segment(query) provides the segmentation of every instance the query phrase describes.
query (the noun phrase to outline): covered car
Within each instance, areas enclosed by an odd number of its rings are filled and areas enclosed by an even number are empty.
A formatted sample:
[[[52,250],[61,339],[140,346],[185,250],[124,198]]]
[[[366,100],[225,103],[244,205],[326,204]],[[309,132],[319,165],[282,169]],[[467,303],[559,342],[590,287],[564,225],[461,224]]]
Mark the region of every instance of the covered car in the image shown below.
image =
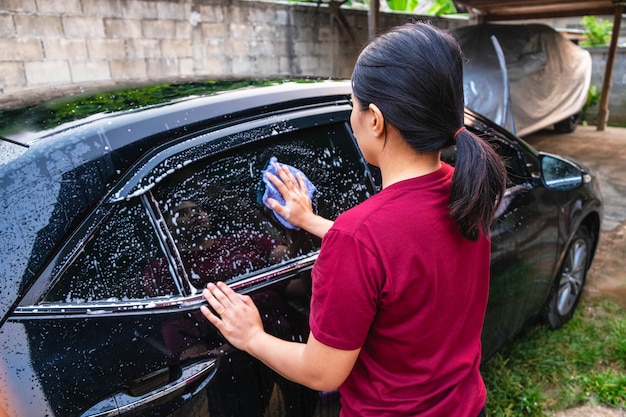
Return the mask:
[[[461,46],[464,56],[464,82],[466,106],[522,137],[530,133],[553,126],[559,132],[570,132],[575,129],[582,109],[586,102],[591,77],[592,61],[589,53],[547,25],[539,24],[481,24],[454,29],[452,32]],[[498,48],[501,49],[503,61],[498,57]]]

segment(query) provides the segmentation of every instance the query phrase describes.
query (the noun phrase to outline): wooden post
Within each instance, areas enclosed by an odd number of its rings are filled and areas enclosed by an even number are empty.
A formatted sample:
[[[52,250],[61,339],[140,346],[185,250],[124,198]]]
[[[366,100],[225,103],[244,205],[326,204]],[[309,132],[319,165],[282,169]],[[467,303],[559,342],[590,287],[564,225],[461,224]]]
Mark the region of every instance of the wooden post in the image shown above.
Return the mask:
[[[603,132],[608,121],[609,113],[608,107],[609,103],[610,91],[615,57],[617,50],[617,44],[619,36],[622,16],[624,7],[621,3],[615,5],[614,22],[610,45],[606,64],[602,90],[597,119],[597,130]]]
[[[374,39],[378,34],[380,25],[379,23],[379,18],[380,0],[370,0],[370,7],[368,13],[368,37],[370,41]]]

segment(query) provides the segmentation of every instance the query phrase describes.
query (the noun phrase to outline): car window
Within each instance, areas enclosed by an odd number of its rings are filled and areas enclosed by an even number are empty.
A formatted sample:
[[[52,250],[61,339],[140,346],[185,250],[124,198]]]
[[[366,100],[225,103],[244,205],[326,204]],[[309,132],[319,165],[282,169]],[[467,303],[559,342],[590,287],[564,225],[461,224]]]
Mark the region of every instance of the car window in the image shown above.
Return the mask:
[[[131,299],[142,299],[150,295],[145,290],[146,272],[151,261],[163,257],[156,235],[144,207],[136,198],[134,202],[125,202],[118,204],[111,214],[106,218],[77,253],[78,253],[65,269],[57,283],[44,297],[43,302],[52,303],[77,303],[107,301],[123,301]]]
[[[314,210],[321,215],[331,219],[375,193],[371,176],[350,134],[349,128],[344,122],[276,135],[265,142],[238,148],[180,168],[164,179],[142,197],[120,202],[89,236],[78,238],[82,243],[74,246],[62,267],[54,284],[41,301],[54,304],[138,300],[149,298],[190,294],[210,281],[230,281],[315,252],[320,248],[320,240],[303,231],[284,228],[261,202],[262,173],[273,155],[280,162],[299,167],[317,188],[313,201]]]
[[[509,188],[529,182],[530,178],[526,169],[524,160],[520,152],[514,146],[495,135],[488,136],[474,132],[480,137],[487,138],[500,157],[507,171],[507,188]],[[443,149],[441,153],[441,159],[446,162],[452,165],[456,164],[456,146]]]
[[[527,172],[522,156],[518,150],[505,141],[497,141],[495,147],[505,166],[507,171],[507,188],[513,187],[517,185],[521,185],[528,182],[530,178]]]
[[[370,196],[373,192],[372,182],[345,124],[337,124],[278,135],[260,146],[256,144],[203,160],[183,168],[159,183],[154,191],[158,206],[168,228],[183,265],[183,279],[188,281],[192,287],[201,288],[208,282],[233,280],[287,261],[313,253],[320,248],[320,240],[301,230],[293,230],[281,225],[268,208],[261,203],[264,186],[262,175],[271,157],[276,157],[278,161],[299,168],[318,189],[313,199],[314,210],[322,216],[333,219],[342,212]],[[155,288],[149,291],[158,295],[169,288],[160,278],[164,268],[156,267],[152,272]]]

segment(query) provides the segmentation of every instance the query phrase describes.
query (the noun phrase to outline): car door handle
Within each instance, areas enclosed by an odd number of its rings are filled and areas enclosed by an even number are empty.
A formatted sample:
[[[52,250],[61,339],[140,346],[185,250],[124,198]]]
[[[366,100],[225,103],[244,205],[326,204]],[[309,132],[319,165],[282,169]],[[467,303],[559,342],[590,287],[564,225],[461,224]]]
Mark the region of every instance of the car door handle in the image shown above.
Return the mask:
[[[81,417],[109,417],[122,415],[132,412],[136,412],[143,407],[163,400],[167,397],[185,389],[193,384],[197,382],[201,382],[201,386],[194,390],[194,394],[202,388],[212,379],[218,368],[218,363],[219,359],[213,357],[206,360],[188,365],[182,368],[180,377],[173,381],[152,391],[139,396],[134,396],[124,392],[119,392],[97,403],[82,414]]]

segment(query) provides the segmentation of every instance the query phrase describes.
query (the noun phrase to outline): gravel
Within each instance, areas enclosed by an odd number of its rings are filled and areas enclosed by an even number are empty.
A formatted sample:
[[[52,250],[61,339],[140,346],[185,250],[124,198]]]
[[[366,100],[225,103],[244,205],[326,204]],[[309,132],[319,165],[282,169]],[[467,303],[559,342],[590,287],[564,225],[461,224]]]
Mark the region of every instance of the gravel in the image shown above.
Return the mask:
[[[620,409],[609,408],[604,406],[585,406],[581,407],[572,408],[560,411],[553,415],[553,417],[626,417],[626,410]]]

